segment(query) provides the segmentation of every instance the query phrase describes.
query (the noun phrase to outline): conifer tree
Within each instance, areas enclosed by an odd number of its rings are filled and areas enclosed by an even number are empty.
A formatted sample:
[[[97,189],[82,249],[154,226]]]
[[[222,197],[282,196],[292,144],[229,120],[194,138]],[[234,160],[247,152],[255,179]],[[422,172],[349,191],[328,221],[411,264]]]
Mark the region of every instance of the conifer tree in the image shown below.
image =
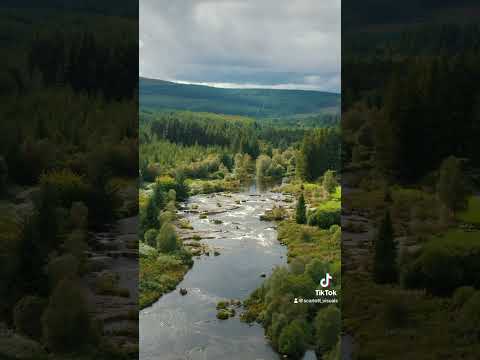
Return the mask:
[[[302,192],[298,200],[296,210],[296,222],[299,224],[305,224],[306,222],[306,206],[303,192]]]
[[[145,212],[142,217],[141,223],[142,227],[143,233],[148,230],[151,229],[158,229],[160,224],[159,225],[158,214],[158,210],[156,206],[155,202],[153,198],[150,198],[146,207]]]
[[[398,277],[398,271],[396,262],[397,254],[397,249],[394,240],[394,232],[389,211],[387,210],[380,224],[378,232],[375,241],[374,268],[374,278],[377,283],[392,283],[397,281]]]
[[[152,199],[154,202],[158,212],[160,210],[165,206],[165,197],[163,192],[158,184],[155,184],[153,191],[153,194]]]
[[[440,174],[437,189],[438,195],[441,201],[452,211],[454,211],[465,207],[466,203],[467,189],[466,191],[465,181],[462,172],[460,160],[452,156],[450,156],[443,161],[440,170]]]

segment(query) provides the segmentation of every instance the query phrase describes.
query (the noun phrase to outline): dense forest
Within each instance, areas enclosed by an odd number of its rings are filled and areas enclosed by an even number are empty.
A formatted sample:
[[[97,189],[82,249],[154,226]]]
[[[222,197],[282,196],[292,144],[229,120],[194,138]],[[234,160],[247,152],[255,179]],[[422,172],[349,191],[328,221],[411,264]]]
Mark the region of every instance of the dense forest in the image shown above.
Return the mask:
[[[340,134],[335,117],[326,121],[323,115],[303,116],[269,119],[201,112],[164,110],[157,112],[143,108],[140,115],[140,224],[140,303],[141,307],[149,306],[165,293],[174,289],[194,262],[191,254],[198,256],[198,246],[184,245],[178,233],[191,226],[174,211],[191,195],[216,192],[229,193],[240,191],[243,184],[254,181],[278,183],[282,178],[285,183],[275,191],[290,194],[299,199],[296,211],[276,206],[262,215],[262,219],[279,222],[280,229],[279,238],[289,249],[289,266],[277,269],[270,279],[245,302],[245,313],[241,318],[248,322],[258,321],[262,324],[275,350],[292,358],[300,358],[309,347],[328,360],[337,355],[340,323],[340,313],[337,305],[325,306],[317,304],[292,306],[293,297],[312,295],[325,270],[339,277],[340,261],[340,190],[337,172],[340,167]],[[217,306],[219,319],[229,319],[228,303],[220,302]]]
[[[397,359],[406,357],[403,349],[408,349],[408,356],[423,358],[470,358],[478,349],[478,331],[472,330],[475,317],[479,314],[477,270],[473,263],[478,262],[478,186],[479,148],[476,139],[480,136],[478,122],[479,66],[478,25],[449,16],[446,9],[441,15],[426,11],[424,20],[434,16],[436,21],[404,24],[400,22],[383,32],[374,31],[375,26],[345,33],[343,69],[344,95],[342,122],[343,187],[349,190],[343,195],[344,227],[344,241],[342,250],[343,286],[349,297],[362,300],[344,303],[343,309],[345,332],[353,337],[355,356]],[[408,341],[413,333],[424,333],[422,344]],[[467,9],[451,8],[453,14]]]
[[[134,195],[138,171],[137,142],[138,137],[136,92],[137,48],[136,24],[126,18],[48,9],[30,9],[12,10],[2,6],[0,13],[0,25],[7,30],[1,42],[7,55],[0,60],[1,96],[0,125],[0,255],[2,259],[0,269],[0,327],[5,335],[0,342],[0,358],[46,359],[75,354],[81,358],[122,359],[139,351],[136,336],[119,339],[105,331],[99,315],[105,310],[92,302],[91,292],[98,296],[109,294],[122,298],[130,297],[128,289],[120,289],[114,273],[99,272],[89,254],[97,250],[93,235],[117,219],[135,214],[138,206]],[[132,319],[127,310],[121,316]],[[91,277],[96,279],[92,285],[88,281]]]
[[[140,78],[140,106],[147,109],[160,111],[171,109],[249,116],[260,118],[284,118],[301,115],[339,115],[340,94],[315,91],[280,90],[268,89],[228,89],[197,85],[182,84],[152,79]]]

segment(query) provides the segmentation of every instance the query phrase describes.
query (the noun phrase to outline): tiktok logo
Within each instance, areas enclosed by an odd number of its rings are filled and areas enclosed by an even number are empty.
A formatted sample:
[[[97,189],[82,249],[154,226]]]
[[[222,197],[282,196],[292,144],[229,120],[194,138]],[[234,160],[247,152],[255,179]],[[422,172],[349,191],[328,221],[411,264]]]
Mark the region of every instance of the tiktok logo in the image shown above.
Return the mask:
[[[323,288],[326,288],[330,286],[331,280],[334,278],[328,273],[327,272],[325,277],[321,279],[320,284]]]

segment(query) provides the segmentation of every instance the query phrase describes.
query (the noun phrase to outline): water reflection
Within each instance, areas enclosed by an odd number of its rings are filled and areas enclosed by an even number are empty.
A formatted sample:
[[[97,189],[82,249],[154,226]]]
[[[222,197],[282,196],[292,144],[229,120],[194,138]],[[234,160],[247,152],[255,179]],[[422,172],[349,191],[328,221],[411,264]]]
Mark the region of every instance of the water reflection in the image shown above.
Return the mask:
[[[189,290],[187,296],[181,296],[177,290],[164,296],[151,307],[143,310],[140,315],[140,359],[148,360],[152,359],[173,360],[185,359],[200,360],[234,360],[257,359],[271,360],[280,358],[271,348],[265,338],[263,328],[257,325],[250,326],[239,321],[238,317],[224,321],[216,319],[216,302],[226,299],[244,299],[265,280],[259,275],[270,274],[274,266],[284,264],[287,250],[276,241],[276,233],[271,223],[259,221],[259,216],[276,203],[282,203],[282,195],[267,191],[271,185],[262,182],[249,183],[247,190],[239,194],[215,194],[194,196],[189,200],[199,207],[199,211],[215,212],[206,219],[200,219],[198,214],[185,214],[195,229],[207,235],[204,243],[219,250],[220,256],[204,256],[195,260],[194,266],[178,286]],[[222,211],[218,213],[220,202]],[[216,224],[214,220],[222,221]]]

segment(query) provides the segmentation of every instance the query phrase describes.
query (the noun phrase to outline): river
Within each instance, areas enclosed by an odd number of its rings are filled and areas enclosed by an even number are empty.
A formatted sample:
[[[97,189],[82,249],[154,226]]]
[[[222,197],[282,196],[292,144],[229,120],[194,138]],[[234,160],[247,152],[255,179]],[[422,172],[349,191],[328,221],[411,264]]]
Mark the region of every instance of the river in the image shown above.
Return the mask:
[[[140,360],[147,360],[261,360],[279,359],[279,355],[272,350],[264,336],[264,329],[257,324],[249,325],[240,321],[238,314],[233,318],[219,321],[216,317],[216,305],[219,300],[234,299],[243,300],[264,281],[262,274],[270,275],[274,266],[286,264],[286,248],[278,242],[274,223],[261,221],[258,217],[275,204],[283,204],[283,194],[262,191],[253,187],[240,193],[200,195],[191,197],[185,207],[191,209],[194,203],[197,213],[184,211],[183,214],[204,238],[203,243],[219,252],[220,256],[205,256],[197,257],[193,266],[175,291],[165,295],[150,307],[140,311]],[[184,296],[180,295],[179,288],[186,288],[189,293]],[[199,213],[209,212],[208,218],[200,219]]]

